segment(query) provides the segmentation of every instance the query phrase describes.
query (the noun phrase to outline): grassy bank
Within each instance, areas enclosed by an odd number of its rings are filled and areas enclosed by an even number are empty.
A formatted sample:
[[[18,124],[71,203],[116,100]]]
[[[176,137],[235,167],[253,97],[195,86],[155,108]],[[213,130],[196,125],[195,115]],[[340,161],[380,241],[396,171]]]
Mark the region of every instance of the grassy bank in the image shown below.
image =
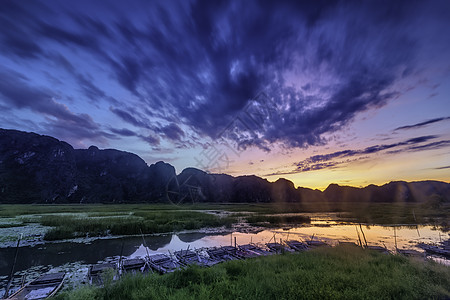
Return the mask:
[[[163,276],[155,275],[126,277],[114,284],[110,284],[103,288],[86,287],[60,294],[57,299],[191,299],[444,299],[450,296],[450,268],[430,262],[417,261],[398,256],[386,255],[363,250],[358,248],[341,246],[334,248],[317,250],[303,253],[279,255],[242,261],[232,261],[209,268],[194,267]]]
[[[292,216],[288,216],[280,215],[282,216],[274,215],[254,214],[256,215],[247,216],[246,219],[249,224],[253,226],[257,226],[274,227],[279,226],[284,224],[297,225],[311,222],[311,218],[307,216],[296,215]]]
[[[426,207],[422,204],[404,203],[373,203],[369,204],[361,203],[357,205],[353,203],[304,203],[296,204],[288,203],[266,204],[224,204],[204,203],[192,205],[145,204],[95,205],[0,205],[0,218],[9,218],[9,222],[0,224],[0,228],[18,227],[30,223],[40,223],[41,225],[54,227],[44,235],[46,240],[56,240],[76,237],[114,235],[128,235],[139,234],[141,230],[146,234],[198,229],[206,227],[216,227],[225,226],[230,227],[239,220],[246,220],[251,225],[269,227],[282,226],[286,224],[293,226],[310,222],[310,218],[304,214],[320,212],[336,212],[337,221],[346,221],[373,224],[426,224],[437,225],[443,230],[449,229],[448,218],[450,211],[450,205],[444,204],[438,208]],[[223,211],[233,212],[227,217],[221,217],[215,214],[207,213],[206,210]],[[286,213],[297,213],[302,211],[303,215],[282,215]]]
[[[44,237],[45,240],[53,240],[77,237],[90,236],[103,236],[108,234],[115,235],[133,235],[142,233],[146,234],[161,233],[177,231],[198,229],[208,227],[216,227],[225,226],[230,227],[236,220],[231,217],[220,217],[210,214],[200,212],[172,211],[142,211],[138,212],[133,212],[127,216],[82,217],[52,216],[45,216],[41,218],[40,223],[45,226],[55,227],[47,232]]]

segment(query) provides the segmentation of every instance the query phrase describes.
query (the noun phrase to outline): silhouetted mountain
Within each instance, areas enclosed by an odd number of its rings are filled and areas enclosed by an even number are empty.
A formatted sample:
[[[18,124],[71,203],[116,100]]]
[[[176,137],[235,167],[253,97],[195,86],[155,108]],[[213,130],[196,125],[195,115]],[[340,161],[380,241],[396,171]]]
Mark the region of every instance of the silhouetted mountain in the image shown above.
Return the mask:
[[[323,193],[324,197],[327,201],[338,202],[423,202],[429,200],[432,195],[442,197],[443,201],[450,202],[450,184],[437,181],[426,181],[414,182],[394,181],[381,186],[371,185],[364,188],[358,188],[347,186],[340,186],[336,184],[330,184]]]
[[[0,202],[5,203],[114,203],[130,202],[159,201],[165,196],[165,187],[168,180],[176,175],[175,170],[171,165],[161,162],[149,167],[140,157],[134,154],[112,149],[100,150],[93,145],[87,149],[74,149],[68,144],[51,137],[11,130],[0,129]]]
[[[113,203],[158,202],[186,203],[193,202],[249,203],[262,202],[296,202],[329,202],[333,203],[348,202],[418,202],[431,201],[430,203],[450,202],[450,184],[436,181],[407,182],[397,181],[380,186],[370,185],[364,188],[359,188],[330,184],[324,192],[301,187],[296,188],[292,182],[286,179],[279,179],[273,183],[256,176],[243,176],[235,177],[224,174],[210,174],[194,168],[187,168],[177,175],[173,166],[163,162],[158,162],[149,166],[137,155],[112,149],[100,150],[94,146],[84,149],[74,149],[68,144],[51,137],[11,130],[0,129],[0,203]]]

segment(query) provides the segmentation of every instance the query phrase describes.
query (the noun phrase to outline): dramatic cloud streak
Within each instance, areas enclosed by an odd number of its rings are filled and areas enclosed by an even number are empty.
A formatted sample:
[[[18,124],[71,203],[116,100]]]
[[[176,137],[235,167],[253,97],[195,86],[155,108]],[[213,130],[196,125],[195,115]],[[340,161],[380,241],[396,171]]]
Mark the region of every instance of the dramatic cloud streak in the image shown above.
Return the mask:
[[[450,147],[450,140],[445,140],[428,143],[425,142],[438,138],[438,136],[421,136],[415,138],[409,139],[405,141],[391,144],[376,145],[356,150],[347,150],[339,151],[323,155],[315,155],[310,157],[295,164],[295,169],[285,172],[278,172],[264,175],[267,176],[293,174],[316,170],[335,168],[340,165],[361,159],[367,159],[372,155],[385,150],[393,149],[387,152],[391,154],[408,151],[412,152],[439,149],[445,147]],[[337,161],[332,160],[341,159]]]
[[[442,118],[437,118],[429,120],[415,124],[411,125],[402,126],[395,129],[393,130],[395,131],[409,129],[415,129],[426,126],[427,125],[443,121],[450,120],[450,117],[440,117]]]

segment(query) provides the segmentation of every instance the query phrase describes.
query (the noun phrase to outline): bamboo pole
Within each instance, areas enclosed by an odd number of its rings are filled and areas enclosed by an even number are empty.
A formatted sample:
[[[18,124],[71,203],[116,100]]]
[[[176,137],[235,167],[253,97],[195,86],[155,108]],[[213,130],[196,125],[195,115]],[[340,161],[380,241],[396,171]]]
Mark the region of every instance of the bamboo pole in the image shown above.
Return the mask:
[[[23,235],[21,234],[18,240],[15,253],[14,259],[10,274],[9,279],[7,285],[5,289],[5,293],[3,297],[4,298],[6,299],[8,297],[9,291],[9,290],[14,273],[14,270],[17,259],[20,242],[22,238]]]
[[[394,233],[395,247],[396,251],[397,250],[397,246],[396,231],[396,227],[394,224]]]
[[[357,226],[355,225],[356,230],[359,242],[360,247],[364,248],[363,247],[363,246],[359,232]]]
[[[366,248],[368,245],[367,246],[367,241],[364,233],[362,227],[361,223],[359,224],[361,232],[363,236],[365,243]]]
[[[413,209],[413,216],[416,224],[416,228],[419,238],[420,236],[420,234],[418,225],[415,214],[415,212]]]
[[[122,262],[123,251],[124,245],[124,241],[122,237],[121,253],[120,251],[119,264],[118,266],[119,270],[119,276],[121,275],[121,271],[120,271],[122,268],[121,264]]]
[[[148,259],[149,257],[149,255],[148,248],[146,244],[144,236],[142,231],[140,227],[140,231],[143,242],[144,248],[146,249],[147,257]],[[149,266],[150,271],[153,273],[153,271],[151,267]]]

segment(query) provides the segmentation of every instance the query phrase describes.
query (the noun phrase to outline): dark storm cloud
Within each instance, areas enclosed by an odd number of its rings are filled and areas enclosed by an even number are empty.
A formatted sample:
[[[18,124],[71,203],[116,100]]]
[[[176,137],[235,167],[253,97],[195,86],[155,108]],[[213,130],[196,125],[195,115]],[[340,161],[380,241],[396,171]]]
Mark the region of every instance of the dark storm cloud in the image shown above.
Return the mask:
[[[150,146],[158,146],[160,143],[160,139],[158,137],[150,135],[146,136],[141,135],[140,137],[143,141],[147,142]]]
[[[365,155],[377,153],[389,149],[396,148],[408,145],[413,145],[425,142],[434,139],[438,138],[438,136],[431,135],[427,136],[422,136],[406,140],[406,141],[396,143],[370,146],[364,149],[356,150],[348,150],[340,151],[324,155],[318,155],[312,156],[305,160],[299,163],[300,164],[307,162],[314,163],[327,161],[331,160],[335,158],[343,158],[350,157],[358,155]]]
[[[450,169],[450,166],[442,166],[444,167],[440,167],[434,168],[438,170],[445,169]]]
[[[147,143],[151,146],[157,146],[160,144],[160,140],[158,137],[151,135],[145,135],[139,134],[135,132],[125,128],[119,129],[113,128],[108,129],[114,134],[119,136],[126,137],[137,137],[141,140]]]
[[[96,52],[98,49],[97,39],[93,36],[87,33],[81,34],[64,29],[58,26],[55,26],[44,21],[38,21],[37,24],[38,27],[37,32],[40,36],[57,42],[64,45],[68,45],[79,46]]]
[[[342,164],[357,160],[361,158],[367,158],[371,155],[386,150],[393,149],[383,153],[387,155],[407,151],[420,151],[436,149],[450,146],[450,141],[446,140],[438,141],[420,145],[419,144],[438,138],[438,136],[428,135],[430,136],[422,136],[406,140],[405,141],[391,144],[375,145],[363,149],[353,150],[345,150],[323,155],[315,155],[310,157],[295,164],[296,169],[285,172],[279,172],[271,174],[267,174],[266,176],[279,175],[293,174],[307,171],[324,169],[335,168]]]
[[[178,126],[176,124],[172,123],[173,124],[170,124],[161,128],[160,131],[168,138],[172,140],[179,141],[181,141],[185,134],[182,129]]]
[[[0,35],[0,45],[1,53],[22,58],[36,58],[42,55],[43,51],[36,41],[36,39],[30,39],[28,28],[23,25],[28,25],[27,20],[33,19],[32,12],[23,7],[17,1],[4,1],[1,3],[0,16],[0,26],[2,29]],[[22,22],[17,22],[17,16],[22,16],[23,18]],[[35,4],[31,3],[32,8],[35,9]]]
[[[61,60],[60,67],[70,72],[82,93],[92,101],[105,101],[113,114],[133,126],[160,134],[169,140],[180,141],[188,136],[181,128],[185,128],[200,136],[215,138],[236,118],[242,115],[259,91],[265,90],[271,101],[271,116],[261,119],[257,127],[244,127],[222,135],[243,148],[254,146],[269,151],[272,143],[278,142],[288,147],[301,147],[325,143],[323,135],[337,131],[351,122],[358,113],[382,106],[402,92],[395,89],[396,82],[414,71],[422,37],[427,35],[427,30],[436,30],[448,27],[448,21],[430,16],[434,23],[421,27],[410,27],[423,11],[423,3],[406,1],[204,1],[128,2],[88,3],[20,1],[6,1],[0,12],[0,25],[8,30],[0,31],[1,51],[9,56],[46,62],[55,58],[54,52],[65,51],[84,58],[89,56],[111,78],[130,93],[131,98],[117,100],[95,84],[96,75],[80,70]],[[448,9],[449,2],[433,2],[434,8],[425,12],[431,14]],[[365,151],[372,153],[387,149],[374,147]],[[147,138],[152,145],[160,141],[153,137]],[[447,43],[446,37],[435,43]],[[139,111],[127,108],[140,107]],[[293,81],[298,88],[291,87]],[[49,105],[50,111],[56,107]],[[173,123],[180,122],[181,127]]]
[[[441,149],[450,146],[450,140],[445,140],[441,141],[430,143],[424,145],[412,146],[407,149],[409,151],[415,151],[430,150]]]
[[[125,128],[119,129],[112,128],[109,130],[115,134],[127,137],[134,136],[138,135],[135,132]]]
[[[104,137],[111,137],[111,135],[101,131],[99,125],[87,114],[77,114],[72,112],[64,105],[54,99],[58,96],[48,90],[32,86],[29,82],[28,78],[11,70],[0,70],[0,101],[13,108],[17,109],[21,109],[25,108],[42,115],[46,117],[47,121],[43,126],[47,128],[48,131],[53,133],[58,136],[62,133],[69,138],[97,138],[100,143],[105,144]]]
[[[108,98],[112,103],[116,101],[107,96],[105,92],[92,83],[92,79],[87,77],[79,72],[77,70],[66,58],[58,54],[54,55],[51,59],[58,63],[63,67],[74,77],[84,95],[91,101],[95,102],[103,98]]]
[[[450,117],[440,117],[442,118],[437,118],[428,120],[426,121],[411,125],[402,126],[395,129],[393,130],[395,131],[409,129],[414,129],[426,126],[427,125],[443,121],[448,120],[450,120]]]
[[[112,112],[119,117],[124,121],[137,127],[151,129],[153,128],[144,120],[140,120],[133,115],[123,109],[111,107],[110,110]]]

